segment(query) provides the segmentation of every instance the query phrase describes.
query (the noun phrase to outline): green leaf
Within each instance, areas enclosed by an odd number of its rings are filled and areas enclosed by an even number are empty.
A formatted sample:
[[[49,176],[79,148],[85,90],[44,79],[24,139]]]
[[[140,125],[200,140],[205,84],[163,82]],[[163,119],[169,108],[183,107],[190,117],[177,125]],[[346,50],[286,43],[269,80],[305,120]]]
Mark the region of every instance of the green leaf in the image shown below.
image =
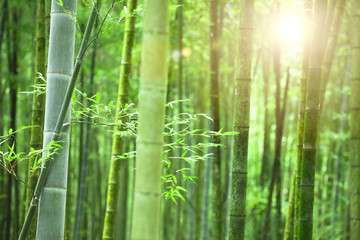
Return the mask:
[[[183,6],[181,5],[169,5],[169,9],[171,10],[178,9],[176,8]]]
[[[96,103],[98,103],[99,105],[100,101],[100,95],[98,91],[96,94]]]
[[[176,193],[176,197],[177,196],[184,201],[187,201],[185,199],[179,191],[177,191]]]
[[[107,107],[109,110],[113,104],[113,100],[112,102],[111,100]]]
[[[179,190],[186,192],[188,192],[186,189],[180,186],[177,186],[176,189]]]
[[[172,196],[170,196],[171,200],[177,205],[177,203],[176,199]]]
[[[13,129],[11,127],[8,131],[8,132],[10,136],[13,132]]]
[[[58,4],[62,7],[63,7],[63,3],[62,0],[58,0]]]
[[[238,132],[225,132],[222,134],[227,135],[236,135],[240,133]]]
[[[188,151],[187,149],[186,152],[185,150],[181,157],[184,158],[186,155]]]

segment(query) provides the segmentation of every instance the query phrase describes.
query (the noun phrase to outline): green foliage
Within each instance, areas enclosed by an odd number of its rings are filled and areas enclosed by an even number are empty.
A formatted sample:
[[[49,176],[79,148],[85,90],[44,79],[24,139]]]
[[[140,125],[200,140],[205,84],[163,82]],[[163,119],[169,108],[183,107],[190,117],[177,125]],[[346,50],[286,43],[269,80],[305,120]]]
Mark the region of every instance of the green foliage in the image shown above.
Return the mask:
[[[10,139],[16,136],[13,134],[18,134],[25,130],[35,127],[40,127],[38,126],[23,126],[18,130],[14,131],[11,129],[8,130],[8,135],[2,136],[0,138],[0,144],[0,149],[4,149],[7,151],[0,151],[0,167],[4,170],[9,174],[14,176],[16,180],[20,181],[22,183],[31,191],[29,187],[28,188],[28,183],[37,171],[41,169],[45,162],[45,161],[51,159],[49,158],[58,153],[56,152],[62,147],[59,143],[52,141],[49,142],[46,147],[40,150],[36,150],[31,147],[27,153],[23,152],[16,152],[15,149],[16,145],[16,141],[13,142],[12,146],[9,146],[6,144]],[[20,178],[15,170],[16,170],[16,166],[25,161],[29,161],[30,159],[34,159],[34,163],[31,167],[31,174],[26,181]],[[7,147],[3,148],[1,146],[7,145]]]
[[[190,145],[187,144],[187,139],[199,136],[209,139],[214,136],[222,138],[234,135],[239,133],[233,131],[225,132],[222,129],[217,132],[210,131],[202,129],[192,129],[192,127],[201,117],[209,121],[213,119],[205,114],[201,114],[181,113],[175,114],[177,103],[187,101],[184,100],[170,102],[166,105],[170,113],[166,118],[164,133],[165,139],[171,139],[176,136],[176,140],[172,142],[167,141],[164,145],[163,163],[167,171],[163,178],[163,191],[162,196],[166,199],[170,199],[176,203],[178,198],[184,201],[186,200],[182,193],[187,192],[186,188],[188,181],[196,183],[197,177],[190,174],[191,168],[174,169],[171,173],[170,168],[174,163],[174,161],[184,161],[192,165],[199,161],[209,161],[213,154],[207,153],[209,148],[217,147],[222,145],[209,142],[196,142]],[[137,117],[138,113],[134,103],[127,104],[118,110],[112,101],[105,104],[101,102],[101,96],[99,92],[89,98],[87,94],[77,89],[73,95],[72,124],[83,123],[88,116],[91,124],[106,127],[111,127],[106,131],[113,132],[113,126],[124,124],[122,131],[117,131],[114,133],[124,137],[137,137]],[[43,165],[45,160],[51,157],[49,149],[52,148],[57,149],[62,146],[58,143],[51,141],[43,150],[36,150],[31,147],[27,154],[19,152],[15,153],[14,149],[15,143],[11,148],[9,145],[6,152],[0,152],[2,158],[1,167],[9,173],[17,177],[14,167],[21,162],[34,158],[34,163],[31,167],[31,174],[26,181],[30,181],[32,177]],[[5,144],[13,134],[31,128],[40,126],[22,126],[19,130],[15,131],[8,129],[8,135],[0,137],[0,145]],[[133,158],[137,155],[135,151],[130,151],[123,154],[117,158],[126,159]],[[114,123],[114,115],[116,111],[120,112],[120,120]],[[78,99],[81,97],[93,104],[85,104]],[[176,156],[176,152],[179,148],[183,150],[181,156]],[[179,185],[178,178],[183,178],[182,185]],[[52,154],[56,154],[55,150]]]

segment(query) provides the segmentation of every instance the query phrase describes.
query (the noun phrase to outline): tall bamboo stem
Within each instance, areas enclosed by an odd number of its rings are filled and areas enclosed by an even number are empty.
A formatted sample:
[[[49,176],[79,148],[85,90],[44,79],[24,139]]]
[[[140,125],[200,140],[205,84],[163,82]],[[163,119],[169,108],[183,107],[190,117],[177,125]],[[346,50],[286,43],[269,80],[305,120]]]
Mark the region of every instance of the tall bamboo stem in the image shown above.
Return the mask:
[[[360,5],[358,1],[353,1],[354,6],[353,27],[351,43],[352,53],[351,71],[352,75],[350,82],[351,95],[350,96],[350,132],[350,145],[351,157],[349,158],[350,164],[349,190],[350,200],[350,239],[355,240],[360,238],[360,184],[359,180],[360,172],[360,127],[359,123],[360,119],[360,70],[359,66],[360,62],[360,32],[354,27],[360,23],[360,15],[358,11]]]
[[[168,0],[147,0],[145,3],[145,14],[142,53],[142,61],[140,82],[139,103],[139,120],[137,144],[134,200],[131,239],[136,240],[142,240],[159,239],[160,231],[160,211],[162,155],[166,91],[167,64],[168,28],[169,23],[168,10]]]
[[[240,8],[241,12],[240,19],[240,34],[238,60],[238,67],[235,88],[235,101],[234,120],[234,130],[240,134],[234,135],[232,158],[231,181],[230,206],[229,239],[233,240],[237,239],[241,240],[245,239],[246,202],[247,172],[247,162],[249,131],[250,107],[251,73],[252,47],[254,0],[242,0]]]
[[[115,132],[113,136],[112,154],[108,182],[107,199],[103,235],[103,239],[113,239],[115,231],[116,217],[118,209],[119,197],[125,205],[124,200],[126,200],[128,196],[119,196],[121,169],[124,161],[130,161],[127,159],[122,159],[124,141],[119,132],[124,130],[124,123],[121,123],[122,119],[121,110],[128,104],[129,86],[129,81],[131,70],[132,48],[134,41],[136,16],[131,15],[125,19],[125,30],[120,71],[120,76],[118,89],[117,108],[115,120],[119,125],[114,128]],[[137,4],[137,0],[128,0],[127,7],[128,11],[132,14]],[[120,227],[120,232],[122,240],[126,234],[126,221],[122,220]],[[126,218],[126,212],[119,213]]]
[[[313,217],[314,191],[315,168],[317,148],[318,123],[320,107],[320,101],[322,62],[322,42],[324,23],[324,7],[326,10],[326,0],[315,0],[313,27],[311,41],[311,45],[309,67],[309,72],[307,86],[307,91],[305,115],[304,130],[304,141],[302,155],[301,173],[300,196],[299,224],[298,235],[298,240],[311,240],[313,235]]]

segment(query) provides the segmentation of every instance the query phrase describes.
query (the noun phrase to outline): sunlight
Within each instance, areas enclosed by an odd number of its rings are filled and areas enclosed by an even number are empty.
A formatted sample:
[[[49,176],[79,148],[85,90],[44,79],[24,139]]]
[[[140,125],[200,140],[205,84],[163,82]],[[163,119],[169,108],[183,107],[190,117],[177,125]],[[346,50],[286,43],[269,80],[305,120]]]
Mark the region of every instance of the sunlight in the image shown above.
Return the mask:
[[[288,17],[283,18],[280,23],[280,34],[283,40],[284,40],[287,42],[300,42],[302,37],[302,25],[299,19],[296,19],[298,18],[288,16]]]

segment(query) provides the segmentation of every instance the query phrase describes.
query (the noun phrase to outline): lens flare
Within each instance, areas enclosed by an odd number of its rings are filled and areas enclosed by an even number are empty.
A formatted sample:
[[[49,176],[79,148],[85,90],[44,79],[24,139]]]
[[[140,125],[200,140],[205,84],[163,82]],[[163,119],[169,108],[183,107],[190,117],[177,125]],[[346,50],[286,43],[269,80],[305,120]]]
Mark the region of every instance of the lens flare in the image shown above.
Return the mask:
[[[300,42],[302,37],[302,25],[299,19],[298,19],[294,17],[285,17],[287,18],[283,18],[280,23],[280,34],[283,40],[287,42]]]

